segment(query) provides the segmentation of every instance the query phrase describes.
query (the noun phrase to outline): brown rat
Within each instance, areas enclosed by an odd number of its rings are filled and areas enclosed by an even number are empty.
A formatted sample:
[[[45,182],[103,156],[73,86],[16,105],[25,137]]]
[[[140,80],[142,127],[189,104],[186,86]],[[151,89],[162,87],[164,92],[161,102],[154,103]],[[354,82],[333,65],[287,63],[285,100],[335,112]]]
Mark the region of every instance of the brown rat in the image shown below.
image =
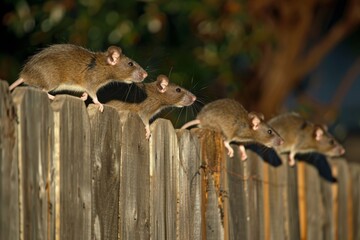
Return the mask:
[[[266,123],[263,120],[263,115],[253,112],[248,113],[240,103],[231,99],[221,99],[212,102],[204,106],[197,116],[196,120],[191,121],[184,125],[182,129],[187,128],[193,125],[198,125],[202,128],[206,128],[221,132],[224,138],[224,145],[228,150],[228,154],[231,158],[233,155],[233,150],[230,145],[230,142],[234,141],[239,143],[252,142],[258,142],[266,146],[271,147],[281,145],[283,141],[276,131]],[[241,144],[239,148],[242,160],[245,160],[247,157],[244,146]]]
[[[137,87],[143,90],[146,95],[145,99],[143,101],[136,103],[130,103],[117,100],[111,100],[105,104],[115,107],[118,111],[127,110],[138,113],[140,117],[145,125],[146,133],[146,137],[148,140],[151,134],[150,131],[149,120],[157,114],[162,110],[168,107],[181,107],[188,106],[192,104],[196,101],[196,97],[190,92],[185,89],[180,87],[174,83],[170,83],[168,78],[164,75],[159,75],[156,81],[149,83],[136,83]]]
[[[125,56],[122,52],[121,48],[114,46],[110,46],[106,52],[92,52],[82,47],[70,44],[56,44],[48,47],[31,57],[29,61],[25,64],[18,80],[13,83],[9,88],[11,90],[22,83],[24,83],[38,87],[47,92],[52,91],[65,90],[80,91],[84,92],[82,99],[86,101],[88,94],[92,98],[93,102],[99,106],[100,111],[103,111],[103,105],[99,102],[96,94],[97,90],[111,81],[126,82],[141,82],[146,78],[147,74],[136,62]],[[53,99],[55,97],[49,94],[49,98]]]
[[[307,120],[297,113],[293,112],[288,113],[284,113],[273,118],[268,121],[268,124],[272,126],[285,140],[284,144],[274,148],[279,154],[289,152],[289,166],[295,166],[295,157],[296,153],[301,153],[318,152],[331,157],[339,156],[345,153],[345,149],[341,146],[327,130],[326,126],[315,124]]]

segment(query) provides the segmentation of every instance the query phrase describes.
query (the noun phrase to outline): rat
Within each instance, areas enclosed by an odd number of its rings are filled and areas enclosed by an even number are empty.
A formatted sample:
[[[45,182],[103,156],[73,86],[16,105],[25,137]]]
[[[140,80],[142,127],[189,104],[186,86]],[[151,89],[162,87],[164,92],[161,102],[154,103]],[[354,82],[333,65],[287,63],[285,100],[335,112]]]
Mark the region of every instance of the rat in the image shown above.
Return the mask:
[[[228,156],[233,157],[234,151],[230,145],[230,142],[236,142],[240,143],[239,147],[240,153],[240,157],[243,161],[247,159],[247,155],[243,143],[250,142],[258,142],[268,147],[278,146],[282,144],[283,140],[276,131],[265,122],[264,121],[264,117],[261,113],[251,112],[250,113],[238,102],[232,99],[225,98],[213,101],[203,107],[195,119],[185,124],[181,129],[184,129],[194,125],[198,125],[202,128],[214,130],[221,133],[224,139],[224,144],[228,151]]]
[[[345,150],[328,131],[327,127],[324,125],[316,124],[307,120],[299,114],[295,112],[288,112],[279,115],[269,120],[268,124],[278,131],[280,135],[284,138],[285,142],[284,144],[275,148],[276,152],[281,153],[289,152],[288,159],[290,167],[295,165],[295,155],[298,153],[304,153],[317,152],[330,157],[340,156],[344,154]]]
[[[38,87],[47,92],[63,90],[80,91],[84,92],[80,99],[85,101],[89,95],[92,99],[94,103],[98,105],[101,112],[103,111],[103,105],[98,100],[96,93],[101,87],[112,81],[124,82],[128,83],[135,82],[142,82],[147,76],[147,72],[134,61],[123,54],[121,48],[114,46],[110,46],[106,52],[92,52],[80,46],[69,44],[54,44],[33,55],[25,65],[20,73],[19,79],[14,82],[9,88],[10,91],[22,83]],[[54,99],[54,96],[48,93],[49,99]]]
[[[185,89],[180,87],[174,83],[170,83],[168,77],[164,75],[159,75],[155,81],[150,83],[134,83],[145,95],[144,99],[139,102],[130,102],[132,103],[116,100],[111,100],[105,104],[112,106],[118,110],[118,111],[125,110],[138,113],[145,126],[146,134],[146,139],[149,139],[151,135],[149,121],[157,114],[164,109],[168,107],[180,107],[189,106],[193,104],[196,100],[196,96],[190,92]]]

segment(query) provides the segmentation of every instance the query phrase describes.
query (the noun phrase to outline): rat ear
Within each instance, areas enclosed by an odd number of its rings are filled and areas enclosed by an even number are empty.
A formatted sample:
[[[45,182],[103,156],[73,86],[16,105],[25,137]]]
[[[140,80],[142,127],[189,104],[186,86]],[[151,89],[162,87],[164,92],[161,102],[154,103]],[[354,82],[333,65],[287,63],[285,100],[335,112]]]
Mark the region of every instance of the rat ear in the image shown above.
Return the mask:
[[[264,114],[257,112],[251,112],[253,113],[259,118],[263,121],[264,121]]]
[[[168,84],[169,84],[169,79],[164,75],[159,75],[157,78],[157,83],[158,91],[162,93],[166,92]]]
[[[317,126],[315,127],[314,136],[316,141],[320,141],[324,133],[324,131],[321,127]]]
[[[257,113],[253,112],[249,112],[251,113],[248,113],[248,118],[249,116],[251,126],[253,130],[257,130],[259,127],[260,122],[261,124],[261,117],[259,117]]]
[[[115,65],[119,62],[122,52],[121,48],[114,46],[110,46],[107,51],[107,63],[114,66]]]

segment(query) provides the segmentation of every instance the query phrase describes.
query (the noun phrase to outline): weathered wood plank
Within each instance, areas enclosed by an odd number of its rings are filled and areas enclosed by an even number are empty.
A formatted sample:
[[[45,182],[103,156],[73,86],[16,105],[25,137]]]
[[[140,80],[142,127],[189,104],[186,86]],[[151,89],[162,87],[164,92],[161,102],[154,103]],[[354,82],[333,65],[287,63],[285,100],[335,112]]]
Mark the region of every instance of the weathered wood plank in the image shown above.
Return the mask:
[[[52,180],[52,186],[55,191],[53,200],[54,212],[56,216],[55,223],[55,239],[91,239],[91,169],[90,146],[90,125],[89,118],[84,103],[78,98],[65,95],[57,95],[52,104],[52,108],[54,112],[54,160],[53,158],[54,177]]]
[[[350,210],[351,212],[353,221],[352,222],[352,235],[353,239],[358,240],[360,240],[360,227],[359,229],[360,223],[360,187],[359,189],[360,183],[360,164],[356,163],[349,163],[349,167],[351,178],[351,189],[349,190],[351,195],[352,201],[352,205]]]
[[[301,239],[307,239],[312,240],[323,239],[324,213],[325,210],[323,204],[321,192],[321,183],[320,179],[319,174],[316,168],[304,162],[297,162],[298,178],[299,206],[301,210],[300,212],[301,224]]]
[[[268,162],[274,162],[281,161],[282,164],[273,166],[269,164],[266,168],[266,180],[268,183],[266,201],[269,201],[270,209],[266,211],[270,214],[270,239],[300,239],[300,229],[298,205],[297,176],[297,167],[290,167],[287,163],[287,155],[280,155],[278,159],[268,159]],[[273,158],[277,156],[268,155]]]
[[[286,156],[280,156],[282,161],[282,165],[275,167],[270,165],[268,169],[269,181],[269,186],[270,218],[270,231],[271,235],[270,239],[299,239],[300,237],[299,221],[297,188],[296,167],[289,167]]]
[[[285,183],[284,179],[286,179],[286,166],[283,162],[283,164],[277,167],[269,166],[268,170],[269,180],[269,191],[270,197],[269,195],[270,211],[270,239],[274,240],[281,239],[288,239],[285,230],[285,214],[286,210],[284,208],[284,193]]]
[[[121,141],[121,129],[120,116],[116,110],[108,106],[104,106],[104,112],[98,111],[98,106],[91,104],[88,108],[91,126],[91,147],[92,169],[92,177],[93,181],[92,188],[92,239],[117,239],[119,223],[119,202],[120,180]]]
[[[145,137],[145,131],[144,126],[138,115],[126,112],[120,112],[120,117],[122,121],[121,154],[120,177],[120,197],[119,208],[120,212],[119,216],[120,220],[119,225],[119,239],[150,239],[150,202],[150,186],[149,163],[149,144]]]
[[[331,240],[338,239],[334,236],[336,236],[336,223],[337,209],[335,206],[337,199],[338,184],[330,182],[324,179],[321,179],[321,193],[325,211],[324,212],[324,220],[323,235],[324,239]]]
[[[328,159],[332,169],[332,171],[336,179],[337,179],[336,188],[333,188],[333,194],[335,197],[335,201],[333,206],[336,210],[336,213],[334,217],[335,221],[335,239],[349,239],[350,234],[349,227],[353,225],[351,224],[352,220],[348,210],[349,200],[351,199],[349,189],[349,185],[350,181],[349,171],[347,163],[345,159]]]
[[[286,216],[286,222],[289,239],[296,240],[300,239],[300,227],[299,210],[298,193],[297,186],[298,188],[297,179],[297,166],[292,167],[286,164],[286,172],[287,176],[285,188],[286,199],[284,208],[287,209]],[[285,162],[285,158],[286,157],[282,156],[282,161]]]
[[[263,160],[251,151],[247,150],[248,159],[245,161],[240,160],[239,155],[238,147],[233,145],[235,152],[235,157],[231,159],[227,158],[226,170],[225,174],[227,175],[227,192],[229,205],[227,213],[225,211],[225,218],[227,217],[229,222],[228,233],[228,239],[264,239],[264,233],[265,229],[264,222],[263,181]]]
[[[10,93],[8,90],[8,86],[7,82],[0,80],[0,210],[0,239],[19,239],[19,198],[18,191],[19,193],[18,165],[16,149],[17,150],[16,122],[17,120],[15,107]]]
[[[216,184],[215,180],[209,171],[208,173],[207,171],[207,193],[206,216],[206,239],[208,239],[219,240],[224,239],[223,214],[223,209],[219,203],[219,189],[214,185]]]
[[[220,134],[204,129],[195,129],[191,131],[199,138],[200,142],[202,167],[203,167],[204,171],[202,178],[202,190],[203,188],[202,197],[203,195],[202,204],[205,205],[203,219],[205,219],[205,231],[202,238],[218,240],[224,239],[224,228],[223,221],[224,213],[223,196],[220,195],[227,190],[221,189],[221,177],[222,171],[225,161],[225,157],[224,148]]]
[[[162,119],[158,119],[151,125],[152,133],[150,141],[150,160],[151,192],[151,213],[152,217],[151,226],[151,237],[154,239],[177,239],[177,236],[182,229],[179,229],[178,211],[179,187],[179,154],[177,136],[170,121]]]
[[[177,133],[179,145],[179,157],[180,157],[179,174],[179,231],[178,239],[201,240],[202,238],[202,233],[201,229],[204,224],[204,219],[202,219],[202,211],[203,207],[201,203],[201,174],[203,174],[201,167],[200,150],[199,142],[196,136],[193,136],[189,130],[178,130]]]
[[[49,212],[48,197],[49,191],[48,184],[50,173],[50,165],[52,160],[53,126],[53,116],[47,95],[43,92],[37,89],[20,87],[14,90],[13,97],[19,122],[17,126],[17,136],[18,140],[17,144],[18,154],[19,182],[19,188],[20,239],[28,238],[39,239],[47,239],[50,233],[49,228],[52,226],[48,222],[51,212]]]

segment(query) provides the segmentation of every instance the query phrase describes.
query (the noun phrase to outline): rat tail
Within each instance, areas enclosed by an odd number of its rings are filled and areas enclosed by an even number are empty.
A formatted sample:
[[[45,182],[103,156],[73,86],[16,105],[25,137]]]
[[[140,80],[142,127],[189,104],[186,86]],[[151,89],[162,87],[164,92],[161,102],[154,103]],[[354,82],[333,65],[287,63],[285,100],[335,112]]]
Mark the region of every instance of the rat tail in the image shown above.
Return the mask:
[[[20,78],[18,79],[13,83],[9,86],[9,91],[11,91],[16,87],[25,81],[24,80],[23,78]]]
[[[193,120],[185,124],[181,127],[181,129],[185,129],[191,126],[200,124],[200,120],[196,119],[194,120]]]

